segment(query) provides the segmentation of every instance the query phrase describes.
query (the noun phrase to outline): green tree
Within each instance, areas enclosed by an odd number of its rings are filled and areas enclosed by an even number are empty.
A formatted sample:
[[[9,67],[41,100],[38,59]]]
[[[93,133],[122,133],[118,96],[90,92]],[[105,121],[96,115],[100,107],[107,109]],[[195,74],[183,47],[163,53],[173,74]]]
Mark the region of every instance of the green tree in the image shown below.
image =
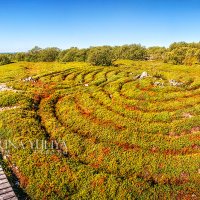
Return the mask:
[[[39,51],[39,61],[46,62],[51,62],[56,61],[57,58],[60,52],[60,49],[53,47],[51,48],[47,48]]]
[[[148,59],[151,60],[163,60],[164,56],[167,51],[168,50],[164,47],[154,46],[156,47],[150,47],[147,49]]]
[[[41,51],[43,49],[37,46],[34,47],[28,52],[33,53],[37,53]]]
[[[11,61],[8,55],[4,54],[0,54],[0,65],[3,65],[11,63]]]
[[[196,60],[199,65],[200,62],[200,49],[197,49],[195,53]]]
[[[63,57],[60,57],[60,61],[65,62],[72,62],[77,60],[77,56],[79,51],[79,49],[75,47],[73,47],[69,49],[64,51],[61,55]]]
[[[197,62],[195,54],[197,50],[198,49],[192,48],[191,48],[187,50],[184,61],[183,60],[184,64],[189,65],[196,64]]]
[[[29,62],[36,62],[40,61],[39,57],[40,59],[40,53],[42,49],[40,47],[36,46],[29,51],[28,52],[26,55],[25,60]]]
[[[24,61],[26,58],[26,53],[22,52],[18,52],[20,53],[16,53],[14,56],[14,60],[17,61]]]
[[[118,46],[113,48],[114,54],[114,58],[117,59],[121,59],[138,60],[146,60],[147,58],[147,52],[146,48],[141,46],[142,45],[133,44],[132,45],[128,45]]]
[[[190,47],[180,47],[173,49],[173,50],[166,53],[165,56],[164,61],[170,63],[178,65],[179,64],[184,64],[185,57],[187,52],[189,48]]]
[[[103,66],[110,66],[112,64],[113,56],[113,52],[111,47],[107,46],[103,46],[101,47],[91,47],[88,52],[88,54],[87,61],[93,65],[100,66],[100,65]]]
[[[184,47],[188,47],[190,45],[188,43],[184,42],[176,42],[172,43],[169,47],[169,51],[173,51],[172,50]]]

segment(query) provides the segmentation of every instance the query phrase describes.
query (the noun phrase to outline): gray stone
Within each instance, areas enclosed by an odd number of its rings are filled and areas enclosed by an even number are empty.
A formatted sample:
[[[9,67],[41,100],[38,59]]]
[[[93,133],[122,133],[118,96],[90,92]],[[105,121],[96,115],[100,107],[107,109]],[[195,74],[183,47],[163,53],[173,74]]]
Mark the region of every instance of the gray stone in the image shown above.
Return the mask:
[[[170,85],[173,86],[180,86],[184,84],[181,82],[179,82],[175,80],[169,80]]]
[[[142,72],[142,74],[140,75],[140,79],[141,79],[145,78],[149,76],[147,72],[146,71]]]
[[[143,73],[142,71],[142,74],[136,76],[135,79],[142,79],[150,76],[148,74],[145,70]]]
[[[16,91],[12,89],[14,88],[10,87],[7,87],[5,83],[1,83],[3,84],[0,84],[0,92],[3,91]]]
[[[192,118],[194,116],[189,113],[183,113],[183,117],[188,118]]]
[[[25,82],[31,82],[29,81],[35,82],[35,79],[31,77],[28,77],[22,80]]]
[[[8,110],[16,109],[20,107],[18,106],[13,106],[11,107],[0,107],[0,112]]]
[[[158,82],[154,82],[154,86],[164,86],[164,83],[160,82],[156,81]]]

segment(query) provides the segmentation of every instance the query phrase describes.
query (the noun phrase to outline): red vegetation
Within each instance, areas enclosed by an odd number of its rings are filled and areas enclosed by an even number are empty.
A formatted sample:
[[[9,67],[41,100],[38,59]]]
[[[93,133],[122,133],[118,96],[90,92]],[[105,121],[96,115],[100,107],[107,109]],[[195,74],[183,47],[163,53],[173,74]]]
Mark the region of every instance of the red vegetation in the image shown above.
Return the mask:
[[[137,145],[126,143],[122,143],[116,142],[115,144],[120,147],[124,149],[125,150],[138,150],[141,148]]]

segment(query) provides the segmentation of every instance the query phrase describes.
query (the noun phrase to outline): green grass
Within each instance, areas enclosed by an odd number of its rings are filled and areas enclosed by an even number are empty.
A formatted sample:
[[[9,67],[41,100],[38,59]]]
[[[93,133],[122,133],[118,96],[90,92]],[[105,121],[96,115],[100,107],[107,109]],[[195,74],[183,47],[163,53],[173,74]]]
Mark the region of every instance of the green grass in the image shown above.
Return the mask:
[[[53,63],[28,63],[24,62],[7,65],[0,67],[0,82],[6,82],[10,86],[21,91],[16,93],[10,91],[0,93],[0,107],[18,105],[15,110],[0,112],[0,131],[2,140],[9,139],[13,141],[47,140],[50,145],[51,140],[64,141],[67,147],[60,147],[61,153],[55,150],[48,154],[44,151],[40,152],[34,151],[29,148],[16,150],[12,148],[8,159],[10,164],[18,167],[16,172],[21,185],[32,199],[196,199],[200,198],[200,176],[199,172],[200,166],[200,78],[200,66],[178,66],[157,62],[137,61],[139,62],[118,60],[113,67],[97,67],[91,66],[86,63],[69,63],[65,64]],[[134,77],[144,71],[146,71],[152,76],[141,80],[135,80]],[[169,85],[170,78],[185,83],[180,87],[174,87]],[[37,82],[24,82],[20,80],[28,76],[38,78]],[[165,86],[161,87],[152,85],[156,81],[162,81]],[[193,117],[187,117],[188,113]]]

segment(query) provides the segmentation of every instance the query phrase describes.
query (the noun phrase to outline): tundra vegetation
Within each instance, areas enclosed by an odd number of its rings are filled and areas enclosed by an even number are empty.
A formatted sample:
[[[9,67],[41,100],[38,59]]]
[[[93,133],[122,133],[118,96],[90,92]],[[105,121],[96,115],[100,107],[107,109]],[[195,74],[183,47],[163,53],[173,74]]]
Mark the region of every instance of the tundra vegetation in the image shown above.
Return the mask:
[[[32,199],[131,199],[200,199],[200,77],[200,67],[198,58],[199,44],[174,43],[168,49],[157,47],[147,49],[138,45],[115,47],[94,47],[87,49],[72,48],[64,51],[55,48],[41,49],[37,47],[27,53],[18,53],[10,56],[14,63],[6,65],[0,67],[0,81],[14,90],[0,92],[0,107],[15,107],[15,109],[0,111],[0,126],[1,142],[9,140],[16,144],[20,142],[26,144],[24,148],[11,146],[7,152],[1,148],[5,161],[19,179],[20,185]],[[66,146],[60,145],[58,149],[54,149],[49,151],[30,147],[27,143],[31,140],[46,140],[47,144],[65,142]]]

